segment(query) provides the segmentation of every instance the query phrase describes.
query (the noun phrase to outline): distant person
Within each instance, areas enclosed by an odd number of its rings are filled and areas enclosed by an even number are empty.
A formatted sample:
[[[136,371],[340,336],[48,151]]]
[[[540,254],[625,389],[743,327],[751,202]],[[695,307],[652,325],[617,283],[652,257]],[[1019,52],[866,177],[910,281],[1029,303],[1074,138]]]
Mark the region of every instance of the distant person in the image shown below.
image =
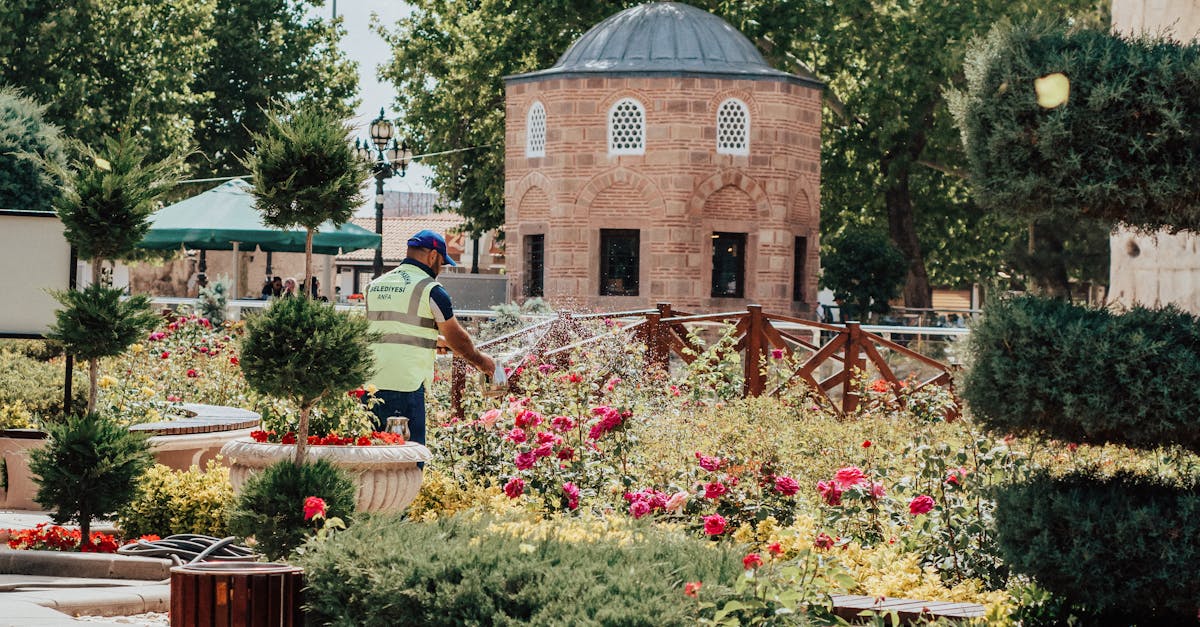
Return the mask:
[[[283,281],[283,289],[280,297],[287,298],[297,295],[297,283],[296,279],[289,277]]]
[[[323,301],[327,301],[329,299],[319,296],[319,282],[316,276],[311,277],[311,297],[314,299],[318,299]]]
[[[380,340],[371,346],[376,358],[376,374],[368,381],[379,389],[377,396],[382,402],[373,408],[377,428],[385,430],[389,418],[395,416],[408,417],[411,441],[424,444],[426,431],[425,381],[433,376],[436,346],[440,334],[449,348],[481,372],[492,378],[497,367],[492,358],[477,350],[469,334],[454,316],[451,300],[445,289],[435,279],[443,265],[458,265],[448,256],[444,236],[431,230],[422,230],[408,240],[406,257],[397,268],[373,280],[367,287],[367,316],[371,330],[381,334]]]
[[[260,296],[261,300],[268,300],[273,297],[273,284],[269,278],[264,281]]]
[[[274,276],[271,282],[272,290],[271,296],[275,298],[281,297],[283,293],[284,288],[283,279],[279,276]]]

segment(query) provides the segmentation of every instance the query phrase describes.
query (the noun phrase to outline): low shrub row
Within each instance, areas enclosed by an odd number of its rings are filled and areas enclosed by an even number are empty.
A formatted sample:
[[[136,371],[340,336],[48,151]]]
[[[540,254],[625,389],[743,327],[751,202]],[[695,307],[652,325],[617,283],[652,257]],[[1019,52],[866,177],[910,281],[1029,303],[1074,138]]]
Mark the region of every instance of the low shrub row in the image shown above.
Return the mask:
[[[62,417],[64,366],[63,360],[43,361],[37,358],[41,353],[36,347],[30,346],[26,349],[10,350],[0,347],[0,428],[25,428],[31,426],[33,421],[43,419],[56,420]],[[81,411],[87,405],[86,369],[76,367],[73,388],[73,406]]]
[[[1021,297],[992,303],[969,337],[975,361],[965,378],[963,395],[975,416],[986,426],[1002,433],[1037,433],[1068,442],[1098,444],[1112,442],[1150,450],[1169,442],[1200,452],[1200,386],[1179,383],[1200,380],[1200,318],[1171,307],[1160,309],[1134,308],[1123,314],[1048,299]]]
[[[1006,561],[1014,570],[1032,575],[1040,586],[1062,597],[1069,603],[1095,614],[1085,624],[1131,625],[1195,624],[1200,596],[1200,578],[1195,577],[1195,566],[1200,560],[1200,487],[1191,482],[1178,485],[1129,474],[1101,477],[1089,472],[1077,472],[1060,478],[1041,473],[1026,481],[997,490],[997,538]]]

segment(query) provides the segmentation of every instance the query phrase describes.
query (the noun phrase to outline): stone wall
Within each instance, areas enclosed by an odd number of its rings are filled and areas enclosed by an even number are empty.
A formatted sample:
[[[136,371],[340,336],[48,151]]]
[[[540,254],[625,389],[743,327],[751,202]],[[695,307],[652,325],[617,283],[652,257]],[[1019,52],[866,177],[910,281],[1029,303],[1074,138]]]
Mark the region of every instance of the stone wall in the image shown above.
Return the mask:
[[[553,78],[507,84],[506,139],[506,253],[509,299],[522,300],[525,236],[545,234],[545,295],[549,301],[578,307],[615,310],[645,307],[666,300],[681,309],[704,311],[729,310],[756,302],[771,312],[801,314],[809,312],[817,297],[821,91],[785,80],[742,80],[707,78]],[[599,296],[599,230],[608,229],[640,229],[639,296]],[[746,299],[711,298],[712,232],[718,231],[747,233]],[[646,108],[645,155],[607,155],[608,110],[621,98],[634,97]],[[716,153],[716,114],[719,104],[732,96],[747,104],[751,116],[749,156]],[[546,108],[546,157],[525,157],[526,112],[536,100]],[[794,237],[808,238],[802,301],[792,301]]]

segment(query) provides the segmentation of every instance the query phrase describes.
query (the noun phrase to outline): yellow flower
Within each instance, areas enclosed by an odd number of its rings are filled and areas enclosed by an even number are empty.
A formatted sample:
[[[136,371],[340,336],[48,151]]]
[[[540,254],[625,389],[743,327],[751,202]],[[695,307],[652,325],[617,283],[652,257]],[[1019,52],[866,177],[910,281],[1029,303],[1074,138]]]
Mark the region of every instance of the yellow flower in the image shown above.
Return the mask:
[[[115,385],[119,382],[117,379],[113,377],[108,375],[104,375],[97,380],[97,385],[101,388],[106,389]]]
[[[367,384],[364,389],[367,393],[372,395],[378,393],[378,387],[373,384]]]
[[[155,397],[156,391],[149,387],[143,387],[140,391],[143,396],[148,399]]]
[[[139,343],[135,343],[129,348],[133,353],[138,354],[142,353],[144,350],[144,346]]]

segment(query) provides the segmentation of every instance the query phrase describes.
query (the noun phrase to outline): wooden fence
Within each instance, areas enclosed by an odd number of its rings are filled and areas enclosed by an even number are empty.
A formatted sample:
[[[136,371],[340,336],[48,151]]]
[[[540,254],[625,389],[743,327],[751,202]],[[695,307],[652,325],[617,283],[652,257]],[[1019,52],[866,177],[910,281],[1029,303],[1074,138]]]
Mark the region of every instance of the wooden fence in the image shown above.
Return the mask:
[[[863,330],[858,322],[834,325],[763,312],[760,305],[748,305],[747,310],[697,315],[674,310],[669,303],[659,303],[655,309],[575,315],[562,311],[555,317],[479,344],[478,348],[485,352],[521,338],[538,337],[527,354],[537,356],[540,362],[565,363],[572,351],[615,334],[630,334],[645,347],[644,359],[647,367],[667,369],[672,354],[690,364],[705,350],[688,331],[686,325],[698,323],[734,323],[737,342],[732,349],[741,353],[744,370],[743,396],[777,395],[799,380],[803,382],[841,416],[858,408],[860,393],[853,374],[873,364],[901,404],[905,395],[932,385],[952,388],[952,374],[949,366],[878,335]],[[907,387],[895,374],[880,352],[882,347],[931,367],[937,373],[928,379]],[[798,365],[784,383],[769,391],[762,367],[772,350],[781,350]],[[451,399],[454,416],[462,418],[462,398],[469,366],[455,355],[451,375]],[[580,321],[599,318],[616,319],[641,318],[610,333],[592,334]],[[813,336],[827,338],[822,344],[777,327],[774,323],[785,323],[818,331]],[[837,373],[818,380],[819,368],[831,362],[838,362]],[[829,393],[841,387],[841,401],[836,403]],[[519,386],[520,374],[510,377],[510,388]]]

